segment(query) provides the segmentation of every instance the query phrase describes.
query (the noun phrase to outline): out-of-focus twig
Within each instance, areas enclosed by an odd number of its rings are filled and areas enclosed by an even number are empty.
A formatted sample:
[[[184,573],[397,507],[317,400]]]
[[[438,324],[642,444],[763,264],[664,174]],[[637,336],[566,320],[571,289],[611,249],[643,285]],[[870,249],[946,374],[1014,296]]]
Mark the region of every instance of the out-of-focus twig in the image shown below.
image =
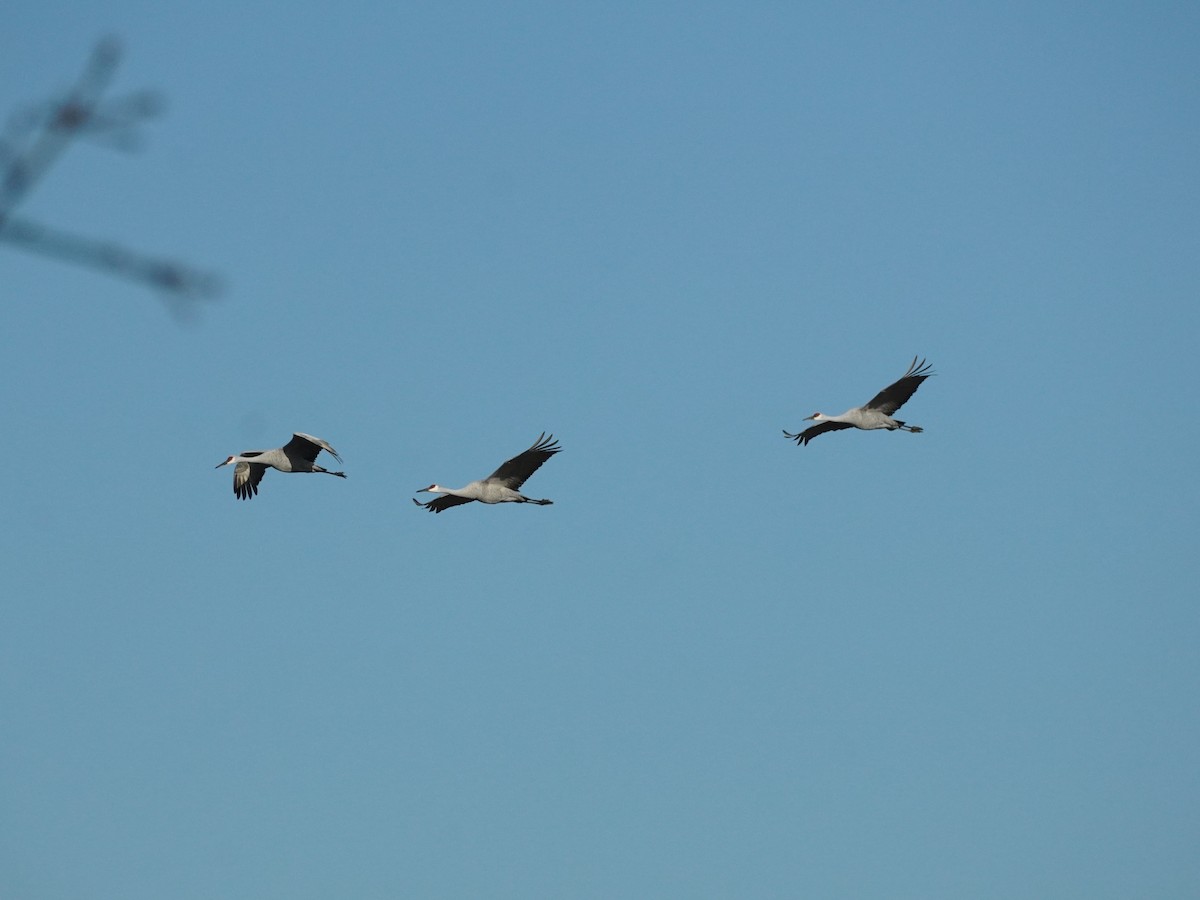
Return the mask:
[[[64,99],[32,107],[9,120],[6,138],[0,139],[0,239],[55,258],[82,264],[149,285],[180,300],[210,299],[220,294],[220,278],[177,262],[146,256],[102,240],[83,237],[47,227],[11,214],[76,136],[88,136],[127,150],[136,146],[135,126],[142,120],[160,113],[163,103],[156,93],[142,91],[102,105],[99,100],[112,78],[120,56],[119,42],[111,38],[99,42],[82,76]]]
[[[120,48],[114,38],[100,41],[80,79],[63,100],[54,104],[24,149],[15,153],[0,184],[0,223],[9,214],[59,156],[76,133],[91,122],[95,106],[111,79],[119,60]],[[19,125],[21,120],[13,119]]]
[[[142,255],[116,244],[78,236],[21,219],[9,217],[3,232],[4,239],[45,255],[106,270],[113,274],[144,282],[151,286],[178,293],[196,299],[216,297],[221,291],[220,279],[216,275],[191,268],[182,263]]]

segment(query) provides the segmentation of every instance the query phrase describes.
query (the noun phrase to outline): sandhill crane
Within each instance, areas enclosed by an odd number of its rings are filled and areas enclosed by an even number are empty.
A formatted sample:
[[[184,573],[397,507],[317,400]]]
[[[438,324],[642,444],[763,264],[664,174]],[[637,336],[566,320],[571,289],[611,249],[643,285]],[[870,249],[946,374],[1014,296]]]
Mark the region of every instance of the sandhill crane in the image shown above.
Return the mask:
[[[534,499],[523,496],[518,490],[531,475],[553,455],[561,450],[551,434],[548,438],[543,431],[533,446],[505,462],[485,479],[474,481],[461,488],[446,488],[435,483],[417,491],[439,493],[444,495],[423,503],[413,498],[415,504],[435,513],[439,513],[448,508],[477,500],[489,504],[511,502],[550,505],[553,501],[546,499]]]
[[[294,433],[292,439],[281,448],[259,451],[246,451],[236,456],[230,456],[215,468],[235,464],[233,488],[236,496],[244,501],[257,493],[259,484],[268,466],[286,473],[309,472],[323,473],[345,478],[345,472],[332,472],[314,463],[321,450],[325,450],[340,463],[341,459],[329,443],[322,439],[302,433]]]
[[[865,430],[885,429],[890,430],[903,430],[915,433],[924,431],[921,427],[908,425],[891,417],[913,394],[925,379],[932,374],[924,359],[918,364],[916,356],[905,375],[881,391],[864,406],[853,408],[838,416],[828,416],[818,411],[804,420],[814,420],[820,423],[795,434],[784,431],[785,438],[796,441],[798,445],[805,445],[816,436],[826,432],[845,429],[853,427]]]

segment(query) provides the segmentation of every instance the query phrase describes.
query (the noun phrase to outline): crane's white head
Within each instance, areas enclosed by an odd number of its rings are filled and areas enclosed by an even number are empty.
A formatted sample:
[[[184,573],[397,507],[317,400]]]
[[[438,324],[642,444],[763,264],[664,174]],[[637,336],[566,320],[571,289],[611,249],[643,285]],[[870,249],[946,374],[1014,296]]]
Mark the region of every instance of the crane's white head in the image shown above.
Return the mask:
[[[228,456],[226,460],[216,466],[215,468],[218,468],[234,463],[236,458],[233,456]]]
[[[435,483],[425,488],[419,489],[415,492],[421,493],[420,492],[447,493],[448,490]]]
[[[820,412],[816,412],[808,417],[805,417],[804,421],[810,421],[808,420],[819,421],[823,421],[828,418],[822,413]]]

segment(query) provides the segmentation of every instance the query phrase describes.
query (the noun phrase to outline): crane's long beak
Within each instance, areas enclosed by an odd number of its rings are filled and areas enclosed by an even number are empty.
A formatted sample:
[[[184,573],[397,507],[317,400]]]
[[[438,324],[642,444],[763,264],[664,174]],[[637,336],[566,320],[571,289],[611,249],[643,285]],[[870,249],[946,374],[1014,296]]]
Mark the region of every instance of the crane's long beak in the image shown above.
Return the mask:
[[[805,421],[814,420],[817,414],[814,414],[807,417],[804,417],[803,421]]]

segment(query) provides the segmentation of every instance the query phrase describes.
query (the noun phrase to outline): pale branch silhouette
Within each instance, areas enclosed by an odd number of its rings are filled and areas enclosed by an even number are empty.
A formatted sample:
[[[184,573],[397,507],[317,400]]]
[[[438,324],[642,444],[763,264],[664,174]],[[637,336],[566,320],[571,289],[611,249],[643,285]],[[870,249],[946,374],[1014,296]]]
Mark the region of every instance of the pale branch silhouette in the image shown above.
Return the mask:
[[[153,287],[172,300],[185,302],[172,304],[173,312],[186,314],[192,301],[217,297],[222,287],[218,276],[177,262],[148,256],[100,239],[78,236],[12,214],[75,137],[84,137],[124,150],[135,150],[140,143],[136,125],[161,113],[163,102],[157,94],[146,90],[101,103],[101,97],[112,78],[120,57],[120,45],[114,38],[107,38],[98,43],[84,72],[65,97],[33,106],[11,117],[0,144],[0,239],[48,256],[91,267]]]

